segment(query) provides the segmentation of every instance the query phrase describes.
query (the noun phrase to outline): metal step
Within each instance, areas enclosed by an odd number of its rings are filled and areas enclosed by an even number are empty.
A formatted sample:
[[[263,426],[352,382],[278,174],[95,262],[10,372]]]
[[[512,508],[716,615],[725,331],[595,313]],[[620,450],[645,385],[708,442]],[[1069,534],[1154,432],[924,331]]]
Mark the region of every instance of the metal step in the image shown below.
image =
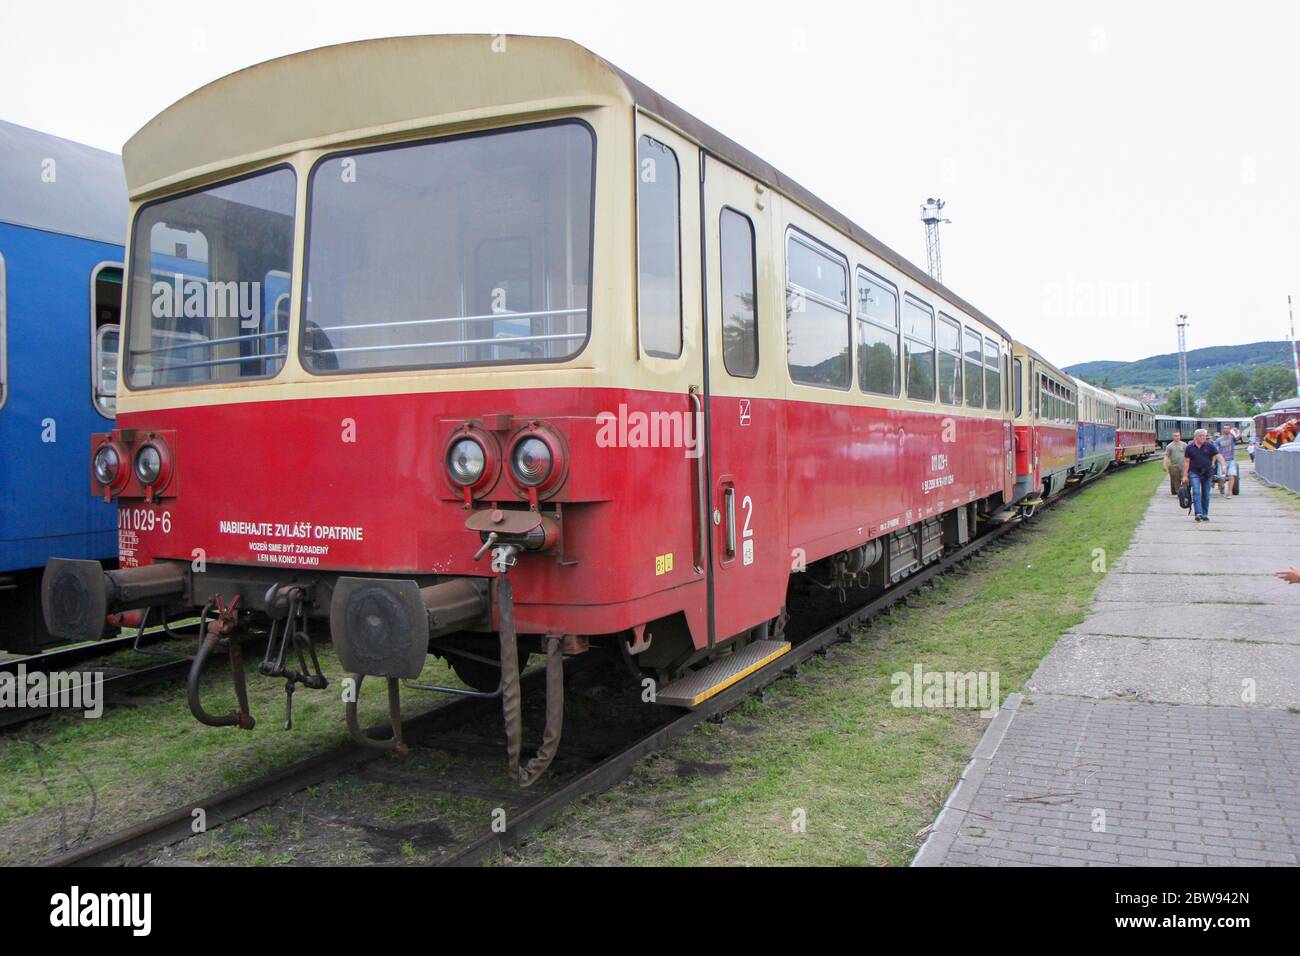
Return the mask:
[[[711,662],[697,671],[687,674],[656,693],[655,702],[664,705],[693,708],[788,652],[792,646],[787,641],[757,640],[727,656]]]

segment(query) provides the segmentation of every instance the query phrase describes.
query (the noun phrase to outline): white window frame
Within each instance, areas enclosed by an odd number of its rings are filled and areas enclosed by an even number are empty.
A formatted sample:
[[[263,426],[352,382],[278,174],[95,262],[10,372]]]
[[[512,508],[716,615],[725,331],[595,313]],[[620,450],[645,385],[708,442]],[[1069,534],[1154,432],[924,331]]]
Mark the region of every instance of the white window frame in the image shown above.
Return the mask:
[[[94,266],[90,274],[89,292],[91,400],[93,409],[102,417],[112,420],[116,418],[116,404],[112,413],[106,411],[100,404],[101,381],[100,342],[104,329],[117,328],[119,335],[119,353],[118,357],[119,381],[121,374],[122,321],[125,308],[126,276],[124,263],[105,259]],[[115,325],[106,324],[102,327],[98,325],[96,289],[100,272],[109,268],[118,270],[122,276],[122,295],[119,301],[119,322]]]

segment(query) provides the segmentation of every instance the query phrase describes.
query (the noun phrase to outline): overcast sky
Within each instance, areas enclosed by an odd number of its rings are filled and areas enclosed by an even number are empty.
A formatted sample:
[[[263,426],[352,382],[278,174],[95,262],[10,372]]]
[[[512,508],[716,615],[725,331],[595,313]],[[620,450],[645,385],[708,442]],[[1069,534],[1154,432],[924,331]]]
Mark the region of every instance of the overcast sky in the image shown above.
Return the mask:
[[[190,91],[236,69],[302,49],[361,38],[416,33],[499,32],[560,35],[581,42],[774,164],[922,267],[926,260],[919,205],[928,195],[942,196],[952,223],[942,227],[944,279],[950,286],[1060,365],[1099,358],[1132,359],[1176,349],[1175,315],[1190,314],[1189,348],[1287,337],[1286,295],[1300,292],[1300,134],[1297,130],[1295,40],[1300,6],[1284,2],[1190,3],[825,3],[603,2],[366,2],[58,3],[3,0],[0,17],[0,118],[115,151],[149,118]]]

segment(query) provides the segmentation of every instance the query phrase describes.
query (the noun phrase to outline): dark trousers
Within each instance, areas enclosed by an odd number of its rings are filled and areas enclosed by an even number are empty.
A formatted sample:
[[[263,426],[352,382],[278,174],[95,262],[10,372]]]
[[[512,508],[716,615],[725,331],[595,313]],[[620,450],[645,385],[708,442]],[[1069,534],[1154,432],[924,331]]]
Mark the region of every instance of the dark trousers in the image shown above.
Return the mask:
[[[1184,472],[1183,468],[1171,465],[1169,468],[1170,493],[1174,495],[1178,494],[1178,489],[1182,482]]]

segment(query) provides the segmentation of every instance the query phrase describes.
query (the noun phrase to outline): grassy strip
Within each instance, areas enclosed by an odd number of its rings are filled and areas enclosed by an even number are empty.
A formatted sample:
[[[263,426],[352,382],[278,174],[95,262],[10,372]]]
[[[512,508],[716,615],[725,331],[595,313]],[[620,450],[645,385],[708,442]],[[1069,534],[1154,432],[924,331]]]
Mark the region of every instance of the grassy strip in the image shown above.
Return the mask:
[[[252,713],[259,723],[255,731],[203,727],[189,714],[182,681],[155,688],[129,706],[109,706],[100,720],[60,713],[20,727],[0,738],[0,865],[39,861],[86,832],[90,839],[146,819],[170,807],[255,778],[349,740],[343,720],[342,669],[328,644],[319,649],[322,668],[332,683],[324,692],[299,689],[294,698],[294,729],[283,732],[284,682],[260,677],[255,671],[262,647],[250,644],[247,679]],[[211,662],[202,697],[211,713],[225,713],[234,706],[234,694],[224,657]],[[381,683],[364,687],[360,710],[363,726],[387,722],[386,705]],[[420,680],[463,687],[441,660],[430,659]],[[406,695],[406,716],[446,702],[426,695]]]
[[[566,812],[552,828],[520,849],[514,862],[556,864],[823,864],[902,865],[909,862],[987,724],[974,710],[897,708],[891,705],[892,675],[920,664],[926,671],[997,672],[1002,696],[1019,689],[1063,632],[1082,621],[1100,580],[1099,557],[1110,563],[1124,552],[1160,478],[1160,465],[1151,463],[1121,471],[1050,510],[1015,535],[1006,550],[974,558],[966,576],[946,575],[933,589],[873,624],[862,642],[836,647],[829,660],[801,665],[799,678],[781,680],[760,700],[750,699],[721,725],[707,725],[664,754],[643,762],[629,782]]]

